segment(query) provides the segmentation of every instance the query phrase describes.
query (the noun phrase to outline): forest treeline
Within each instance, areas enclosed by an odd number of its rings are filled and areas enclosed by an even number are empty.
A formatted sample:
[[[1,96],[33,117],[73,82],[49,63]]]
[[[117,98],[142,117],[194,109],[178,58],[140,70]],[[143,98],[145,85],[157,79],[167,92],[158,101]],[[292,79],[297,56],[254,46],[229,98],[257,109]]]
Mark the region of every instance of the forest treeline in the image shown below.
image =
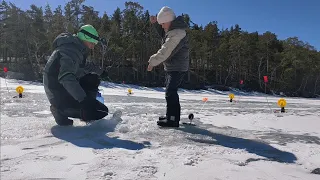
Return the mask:
[[[2,1],[0,5],[0,39],[0,67],[7,66],[10,71],[23,73],[26,79],[33,80],[41,80],[43,68],[52,51],[52,42],[57,35],[63,32],[76,33],[80,26],[84,24],[91,24],[98,30],[100,37],[105,37],[108,41],[107,50],[98,45],[91,54],[90,59],[99,65],[112,66],[107,77],[102,77],[106,80],[114,82],[122,82],[148,86],[163,86],[164,76],[163,66],[158,66],[151,72],[146,71],[149,57],[157,51],[161,45],[161,39],[149,20],[150,15],[148,10],[138,3],[129,1],[125,3],[125,9],[115,8],[114,12],[98,12],[93,7],[84,5],[85,0],[72,0],[64,5],[60,5],[54,9],[48,4],[44,7],[40,7],[34,4],[27,10],[23,10],[9,1]],[[188,33],[190,45],[190,69],[184,87],[190,89],[198,89],[210,86],[221,90],[227,87],[241,88],[248,91],[258,91],[270,93],[283,93],[288,96],[295,96],[314,97],[320,95],[320,52],[309,44],[300,40],[296,37],[291,37],[284,40],[278,39],[276,34],[268,31],[261,34],[244,30],[237,24],[225,29],[218,29],[218,22],[213,21],[203,26],[196,24],[188,14],[181,14],[189,26]],[[269,76],[266,90],[263,76]],[[242,80],[243,85],[239,84]]]

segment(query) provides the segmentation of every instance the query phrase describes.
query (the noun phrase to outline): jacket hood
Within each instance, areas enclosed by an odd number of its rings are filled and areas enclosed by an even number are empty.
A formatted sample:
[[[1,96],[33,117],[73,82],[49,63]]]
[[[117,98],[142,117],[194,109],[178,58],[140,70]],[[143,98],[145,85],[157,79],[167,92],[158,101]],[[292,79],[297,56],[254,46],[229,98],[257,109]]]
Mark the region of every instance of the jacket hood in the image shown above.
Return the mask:
[[[80,39],[73,35],[69,33],[62,33],[56,37],[53,42],[53,45],[52,45],[54,49],[58,47],[67,45],[68,46],[74,46],[79,50],[85,54],[89,52],[89,50],[83,43]]]
[[[179,16],[174,20],[173,20],[169,29],[169,30],[178,29],[187,29],[189,28],[187,24],[184,20],[183,16]]]

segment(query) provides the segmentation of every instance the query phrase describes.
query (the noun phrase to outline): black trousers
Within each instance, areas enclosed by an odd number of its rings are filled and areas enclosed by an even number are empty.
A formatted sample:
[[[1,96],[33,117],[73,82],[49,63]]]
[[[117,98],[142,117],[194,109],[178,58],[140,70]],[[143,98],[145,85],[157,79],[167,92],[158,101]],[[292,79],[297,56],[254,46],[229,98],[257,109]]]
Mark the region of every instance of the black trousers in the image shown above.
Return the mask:
[[[101,81],[98,75],[94,74],[88,74],[79,79],[80,86],[84,89],[84,90],[89,97],[95,99],[95,103],[93,105],[96,110],[95,112],[90,111],[90,114],[86,114],[86,120],[97,120],[102,118],[108,115],[108,108],[102,103],[97,100],[96,99],[97,92],[100,90],[98,88]],[[57,96],[57,97],[51,100],[50,103],[58,109],[65,117],[80,118],[81,120],[81,107],[80,103],[76,100],[68,93],[66,89],[61,89],[61,90]]]
[[[167,105],[166,112],[166,116],[167,120],[178,121],[180,121],[181,109],[178,92],[177,92],[179,87],[182,85],[184,77],[186,73],[187,72],[179,72],[175,71],[173,72],[166,72],[165,78],[166,80],[165,85],[166,83],[166,89],[165,96]]]

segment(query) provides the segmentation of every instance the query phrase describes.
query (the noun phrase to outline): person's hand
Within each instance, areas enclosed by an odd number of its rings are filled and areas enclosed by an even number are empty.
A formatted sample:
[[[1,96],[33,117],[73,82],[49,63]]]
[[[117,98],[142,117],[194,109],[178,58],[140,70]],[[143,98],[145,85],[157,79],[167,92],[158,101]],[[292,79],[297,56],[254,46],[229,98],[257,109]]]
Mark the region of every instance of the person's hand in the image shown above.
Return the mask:
[[[149,64],[147,68],[148,71],[152,71],[153,68],[154,67]]]
[[[156,21],[157,23],[157,17],[155,16],[150,16],[150,21],[153,25]]]

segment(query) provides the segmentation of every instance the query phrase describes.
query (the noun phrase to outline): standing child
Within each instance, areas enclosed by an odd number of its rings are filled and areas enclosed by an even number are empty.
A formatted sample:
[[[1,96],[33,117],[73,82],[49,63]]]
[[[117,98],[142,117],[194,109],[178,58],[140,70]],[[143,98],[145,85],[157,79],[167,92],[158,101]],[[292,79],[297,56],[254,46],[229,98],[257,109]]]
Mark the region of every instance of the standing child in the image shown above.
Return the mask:
[[[157,123],[159,126],[168,127],[179,127],[179,124],[181,112],[181,108],[179,100],[178,89],[182,84],[184,77],[189,69],[189,44],[188,39],[186,34],[186,30],[188,26],[185,22],[182,16],[177,17],[171,8],[164,6],[160,11],[156,17],[151,15],[150,20],[157,28],[164,41],[161,47],[156,54],[152,55],[149,60],[148,71],[152,71],[153,68],[161,63],[163,63],[166,74],[165,76],[166,78],[166,89],[165,96],[167,105],[166,112],[166,116],[160,119]],[[163,29],[160,29],[160,24]]]

